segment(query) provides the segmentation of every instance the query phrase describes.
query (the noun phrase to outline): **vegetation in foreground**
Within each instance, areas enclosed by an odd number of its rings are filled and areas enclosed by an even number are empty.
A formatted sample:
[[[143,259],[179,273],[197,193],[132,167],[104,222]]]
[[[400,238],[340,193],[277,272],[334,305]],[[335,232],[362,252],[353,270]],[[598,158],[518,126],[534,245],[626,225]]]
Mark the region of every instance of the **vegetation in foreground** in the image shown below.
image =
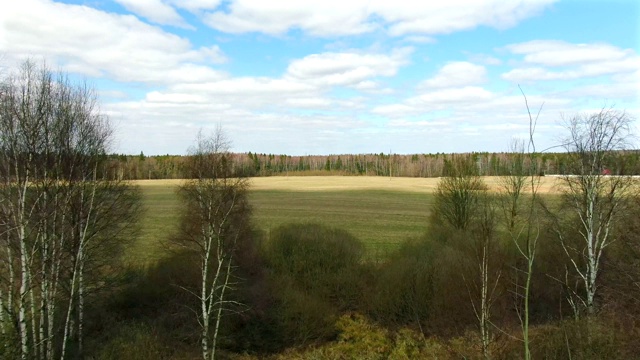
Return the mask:
[[[365,243],[342,222],[342,211],[365,213],[364,226],[392,227],[391,214],[415,216],[417,207],[402,213],[404,200],[423,201],[416,195],[375,192],[315,193],[325,210],[325,222],[270,223],[266,232],[252,224],[251,196],[245,179],[237,174],[222,131],[199,138],[185,166],[190,178],[180,187],[178,204],[157,193],[157,199],[170,214],[156,214],[156,223],[177,217],[177,226],[154,233],[160,250],[145,266],[127,266],[145,247],[129,247],[135,237],[140,205],[139,190],[130,183],[104,175],[109,128],[92,106],[91,92],[59,79],[54,86],[50,71],[26,64],[19,76],[3,81],[0,102],[0,173],[2,184],[0,208],[0,357],[25,359],[80,358],[117,359],[265,358],[280,359],[538,358],[625,359],[636,357],[639,341],[640,207],[637,185],[632,178],[607,174],[627,139],[630,121],[626,114],[610,109],[568,120],[567,156],[573,176],[564,177],[559,197],[540,195],[534,141],[515,147],[510,171],[498,193],[489,192],[479,173],[478,163],[462,156],[449,163],[425,213],[426,232],[400,242],[387,256],[372,261]],[[288,203],[265,210],[264,217],[293,205],[299,215],[309,203],[293,198]],[[263,193],[269,205],[284,193]],[[386,212],[373,211],[376,201],[382,202]]]

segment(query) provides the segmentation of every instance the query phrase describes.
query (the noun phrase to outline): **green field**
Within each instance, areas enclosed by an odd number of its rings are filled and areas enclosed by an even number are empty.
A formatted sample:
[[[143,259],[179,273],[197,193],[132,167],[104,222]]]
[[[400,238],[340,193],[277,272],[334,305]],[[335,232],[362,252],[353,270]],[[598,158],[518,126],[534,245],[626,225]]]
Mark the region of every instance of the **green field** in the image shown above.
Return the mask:
[[[418,192],[367,188],[366,190],[352,189],[337,189],[305,190],[295,186],[291,190],[269,189],[262,186],[250,191],[250,201],[253,208],[253,226],[267,234],[272,229],[283,224],[295,222],[315,222],[348,230],[364,243],[371,258],[379,258],[406,239],[418,237],[425,232],[429,211],[432,201],[431,192]],[[177,183],[162,181],[141,183],[145,211],[141,223],[140,234],[130,254],[130,261],[137,263],[151,262],[163,256],[163,243],[175,230],[180,210],[180,204],[176,193]],[[367,178],[361,178],[365,183]]]

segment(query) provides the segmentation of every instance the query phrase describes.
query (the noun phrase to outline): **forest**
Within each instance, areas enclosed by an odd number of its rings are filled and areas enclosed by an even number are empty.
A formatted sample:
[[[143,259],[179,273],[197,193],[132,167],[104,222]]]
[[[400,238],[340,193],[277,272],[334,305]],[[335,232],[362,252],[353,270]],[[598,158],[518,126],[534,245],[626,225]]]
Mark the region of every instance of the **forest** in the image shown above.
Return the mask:
[[[567,125],[563,153],[536,153],[533,128],[530,141],[515,142],[508,153],[405,155],[383,154],[298,157],[230,152],[230,141],[221,128],[199,134],[187,156],[108,155],[107,150],[114,133],[107,117],[100,113],[95,91],[47,68],[28,62],[0,82],[0,359],[432,359],[624,359],[637,358],[640,343],[640,195],[637,181],[639,151],[633,149],[633,117],[612,107],[573,116]],[[265,230],[255,222],[251,176],[330,175],[397,177],[439,177],[435,191],[429,193],[423,235],[405,239],[373,262],[364,243],[352,234],[348,220],[338,227],[323,223],[323,209],[318,208],[315,222],[290,222]],[[182,179],[162,196],[178,198],[176,210],[162,215],[176,221],[172,231],[144,240],[163,255],[154,261],[134,261],[146,252],[135,246],[143,231],[143,220],[156,210],[137,179],[174,179]],[[385,203],[376,202],[376,191],[347,191],[338,194],[372,201],[358,221],[379,222]],[[540,183],[549,175],[556,175],[559,186],[552,192],[540,192]],[[497,186],[489,187],[486,176],[498,176]]]
[[[250,153],[229,153],[234,173],[247,177],[266,176],[281,176],[338,175],[361,176],[414,177],[438,177],[447,176],[452,162],[462,160],[476,164],[478,176],[507,176],[514,165],[514,154],[509,152],[497,153],[465,153],[447,154],[443,153],[402,155],[398,154],[358,154],[299,156]],[[139,156],[110,154],[104,164],[103,176],[130,180],[153,179],[185,179],[186,156],[174,155],[162,155],[146,156],[142,152]],[[570,158],[566,152],[547,152],[533,154],[526,160],[533,162],[540,175],[563,175],[571,173]],[[633,149],[618,150],[619,154],[605,165],[610,170],[615,169],[617,175],[640,175],[640,151]]]

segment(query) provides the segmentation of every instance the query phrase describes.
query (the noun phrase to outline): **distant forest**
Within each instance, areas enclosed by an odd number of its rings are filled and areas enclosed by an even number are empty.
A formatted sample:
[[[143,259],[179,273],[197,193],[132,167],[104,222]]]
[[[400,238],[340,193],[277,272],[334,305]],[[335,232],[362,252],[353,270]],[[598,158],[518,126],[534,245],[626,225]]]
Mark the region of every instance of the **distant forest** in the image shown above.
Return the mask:
[[[447,176],[453,160],[465,160],[476,165],[477,175],[484,176],[499,176],[508,175],[514,171],[514,159],[523,154],[513,153],[492,153],[482,152],[451,154],[417,154],[409,155],[387,154],[359,154],[295,156],[253,153],[232,153],[229,159],[236,175],[249,177],[293,175],[349,175],[411,177],[436,177]],[[104,169],[104,174],[106,178],[135,180],[144,179],[176,179],[187,178],[184,170],[189,156],[172,155],[146,156],[142,153],[138,155],[110,155]],[[611,157],[616,160],[601,170],[605,173],[616,175],[640,175],[640,150],[627,150],[621,152],[623,156]],[[541,175],[567,175],[569,159],[566,153],[544,153],[535,155],[535,167]]]

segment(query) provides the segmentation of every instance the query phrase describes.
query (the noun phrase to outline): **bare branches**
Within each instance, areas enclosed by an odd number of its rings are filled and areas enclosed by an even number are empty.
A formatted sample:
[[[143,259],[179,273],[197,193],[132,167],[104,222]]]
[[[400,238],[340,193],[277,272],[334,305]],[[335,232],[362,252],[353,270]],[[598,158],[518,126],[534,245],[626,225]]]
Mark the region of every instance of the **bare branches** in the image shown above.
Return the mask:
[[[569,133],[565,141],[565,147],[571,158],[571,175],[563,176],[563,205],[562,209],[564,214],[573,214],[574,220],[563,223],[556,221],[556,234],[578,278],[582,280],[584,288],[584,294],[577,303],[583,303],[589,315],[595,313],[595,298],[597,290],[597,282],[603,251],[615,240],[612,235],[619,213],[625,210],[631,190],[635,187],[633,178],[622,174],[614,175],[617,171],[614,167],[620,150],[625,149],[631,142],[630,124],[633,120],[627,113],[610,108],[603,108],[598,112],[590,114],[579,114],[565,120],[566,126]],[[570,238],[572,233],[577,235],[577,239]]]
[[[538,206],[538,192],[540,184],[539,171],[535,165],[536,148],[534,140],[534,135],[540,113],[544,104],[541,105],[535,117],[533,117],[524,91],[519,87],[526,105],[529,123],[529,139],[526,152],[524,142],[512,145],[512,150],[515,154],[516,163],[509,175],[504,178],[502,186],[502,206],[508,234],[517,250],[526,263],[526,270],[517,269],[515,289],[516,301],[516,310],[521,324],[524,348],[524,359],[531,359],[529,333],[529,322],[530,312],[529,307],[531,283],[533,276],[533,266],[535,261],[540,233],[539,217],[537,212]],[[525,275],[524,286],[518,283],[519,271]],[[519,301],[522,301],[523,309],[520,309]]]
[[[117,247],[118,233],[134,220],[137,207],[135,192],[127,184],[98,180],[97,171],[107,149],[112,132],[107,119],[99,113],[96,93],[85,84],[75,85],[63,74],[55,74],[45,67],[26,61],[19,70],[2,81],[0,104],[0,196],[3,200],[0,206],[0,230],[4,251],[0,253],[0,262],[7,264],[6,268],[0,268],[0,276],[9,277],[9,281],[0,283],[6,312],[18,320],[17,333],[22,358],[64,358],[68,342],[75,341],[77,351],[81,352],[85,296],[93,286],[91,280],[108,258],[113,260],[111,248]]]
[[[199,259],[200,284],[198,289],[189,289],[188,291],[198,299],[198,321],[201,327],[201,345],[202,355],[205,360],[214,359],[223,313],[239,303],[229,298],[229,293],[234,290],[232,279],[236,252],[246,230],[249,211],[247,199],[247,179],[234,176],[229,155],[229,142],[219,126],[211,136],[204,136],[201,131],[197,137],[195,146],[189,150],[188,174],[192,177],[182,185],[179,192],[186,206],[183,221],[183,234],[175,239],[176,244],[189,251]]]

